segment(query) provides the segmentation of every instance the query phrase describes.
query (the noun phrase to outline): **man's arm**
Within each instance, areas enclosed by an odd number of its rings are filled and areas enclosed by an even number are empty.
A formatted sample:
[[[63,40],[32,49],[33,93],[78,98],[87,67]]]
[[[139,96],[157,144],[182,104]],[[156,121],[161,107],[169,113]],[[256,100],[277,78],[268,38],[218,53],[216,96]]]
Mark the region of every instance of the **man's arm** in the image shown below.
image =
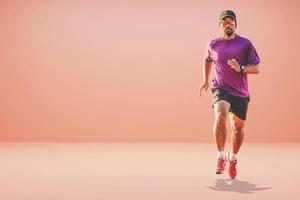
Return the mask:
[[[260,71],[259,64],[255,65],[251,65],[245,66],[244,71],[243,69],[243,73],[250,74],[259,74]]]
[[[258,64],[256,65],[250,65],[244,66],[244,68],[243,73],[250,74],[258,74],[260,70],[259,71],[259,66]],[[228,64],[230,65],[232,69],[239,73],[241,73],[241,67],[239,63],[234,59],[230,59],[232,60],[228,60]]]
[[[201,97],[202,90],[205,89],[206,92],[209,86],[209,79],[212,65],[212,61],[207,58],[205,58],[203,62],[203,81],[201,86],[200,87],[200,92],[199,97]]]
[[[202,82],[209,82],[209,78],[211,70],[212,62],[212,61],[206,58],[205,58],[203,62],[203,75],[204,81]]]

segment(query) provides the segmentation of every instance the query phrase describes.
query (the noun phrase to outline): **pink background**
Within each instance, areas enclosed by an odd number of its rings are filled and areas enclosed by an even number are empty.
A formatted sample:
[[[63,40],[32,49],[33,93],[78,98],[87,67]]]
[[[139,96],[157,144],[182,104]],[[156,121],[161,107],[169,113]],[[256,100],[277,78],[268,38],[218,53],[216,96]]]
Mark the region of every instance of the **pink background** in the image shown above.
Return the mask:
[[[168,142],[201,142],[212,141],[212,132],[213,113],[209,92],[202,98],[198,99],[198,89],[202,79],[202,61],[207,40],[220,35],[217,22],[219,13],[225,9],[234,9],[238,17],[238,26],[237,33],[250,39],[254,44],[261,59],[261,74],[249,76],[251,99],[246,127],[246,142],[300,142],[300,134],[296,128],[299,123],[300,109],[298,105],[300,98],[298,57],[300,41],[299,35],[300,3],[296,1],[119,1],[67,1],[33,0],[21,1],[1,0],[0,5],[0,132],[0,141],[14,142],[39,141],[99,142],[104,141],[141,142],[163,141]]]

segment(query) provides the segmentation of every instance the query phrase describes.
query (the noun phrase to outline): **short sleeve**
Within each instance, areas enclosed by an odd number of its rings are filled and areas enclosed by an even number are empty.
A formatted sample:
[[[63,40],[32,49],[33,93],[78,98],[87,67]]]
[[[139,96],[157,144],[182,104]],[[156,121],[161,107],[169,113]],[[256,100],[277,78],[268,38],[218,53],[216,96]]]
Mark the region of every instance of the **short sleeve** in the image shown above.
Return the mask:
[[[260,59],[254,46],[250,40],[249,45],[247,53],[247,64],[252,65],[256,65],[260,63]]]
[[[205,59],[209,60],[210,62],[212,60],[211,55],[211,41],[209,41],[206,46],[205,51]]]

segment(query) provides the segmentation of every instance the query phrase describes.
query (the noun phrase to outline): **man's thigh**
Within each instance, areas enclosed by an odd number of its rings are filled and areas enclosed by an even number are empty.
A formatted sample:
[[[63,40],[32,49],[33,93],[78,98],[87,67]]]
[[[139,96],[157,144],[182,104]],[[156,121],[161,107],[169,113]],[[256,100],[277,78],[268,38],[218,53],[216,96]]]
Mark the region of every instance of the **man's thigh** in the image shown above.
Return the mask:
[[[235,114],[231,112],[229,112],[229,117],[230,125],[232,129],[236,129],[243,128],[245,123],[245,120],[244,120],[240,118]]]
[[[216,119],[220,117],[221,116],[226,117],[229,111],[230,107],[230,103],[226,102],[228,101],[222,100],[217,101],[216,104],[215,102],[213,107],[214,109],[215,117]]]

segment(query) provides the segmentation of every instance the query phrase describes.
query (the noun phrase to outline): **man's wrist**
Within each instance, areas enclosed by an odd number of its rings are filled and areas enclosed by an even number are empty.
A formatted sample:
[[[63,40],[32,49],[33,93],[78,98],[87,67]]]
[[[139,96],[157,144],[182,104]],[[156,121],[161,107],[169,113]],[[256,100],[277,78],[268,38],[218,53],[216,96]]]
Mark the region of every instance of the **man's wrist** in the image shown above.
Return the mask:
[[[244,73],[245,67],[246,66],[240,65],[240,73]]]

